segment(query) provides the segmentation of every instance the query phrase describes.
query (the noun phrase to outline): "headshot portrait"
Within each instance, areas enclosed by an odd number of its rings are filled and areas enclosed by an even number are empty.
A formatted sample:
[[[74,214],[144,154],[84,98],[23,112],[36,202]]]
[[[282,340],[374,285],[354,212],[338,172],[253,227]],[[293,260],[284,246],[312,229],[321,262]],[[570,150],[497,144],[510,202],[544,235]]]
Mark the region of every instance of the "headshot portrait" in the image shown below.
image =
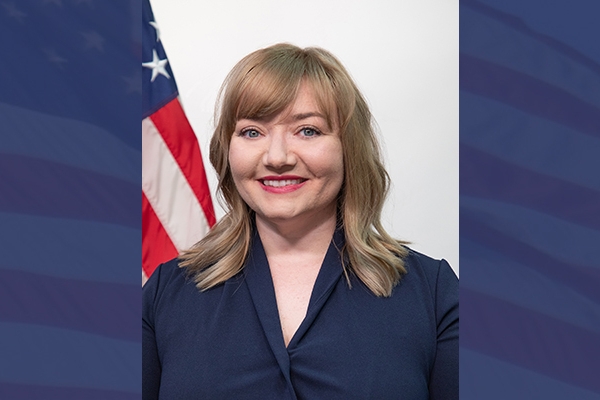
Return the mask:
[[[226,1],[214,5],[155,0],[144,11],[143,89],[148,96],[143,113],[143,398],[282,399],[458,399],[458,2],[431,1],[396,4],[380,0],[366,4],[347,4],[335,1],[295,3]],[[180,184],[162,173],[162,160],[145,152],[163,146],[187,179],[202,172],[204,184]],[[167,221],[171,215],[189,211],[182,200],[162,209],[158,194],[174,199],[185,190],[194,193],[202,221],[183,215]],[[176,144],[175,129],[193,132],[197,144]],[[171,253],[165,252],[159,237],[170,238]],[[203,160],[199,167],[188,166],[191,158]],[[183,117],[185,124],[171,122]]]

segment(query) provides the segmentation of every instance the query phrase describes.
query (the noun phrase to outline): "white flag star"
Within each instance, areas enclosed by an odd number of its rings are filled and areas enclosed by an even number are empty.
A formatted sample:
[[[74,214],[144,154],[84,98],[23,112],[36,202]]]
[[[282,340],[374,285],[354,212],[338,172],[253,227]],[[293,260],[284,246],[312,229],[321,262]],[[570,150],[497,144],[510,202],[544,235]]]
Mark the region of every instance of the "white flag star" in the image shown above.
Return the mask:
[[[154,21],[150,21],[149,24],[153,27],[155,28],[156,32],[156,41],[159,42],[160,40],[160,30],[158,24]]]
[[[153,82],[159,73],[169,79],[171,78],[165,68],[165,67],[168,62],[167,58],[160,60],[157,54],[155,48],[153,51],[153,60],[150,62],[143,63],[142,66],[148,68],[152,69],[152,73],[151,82]]]

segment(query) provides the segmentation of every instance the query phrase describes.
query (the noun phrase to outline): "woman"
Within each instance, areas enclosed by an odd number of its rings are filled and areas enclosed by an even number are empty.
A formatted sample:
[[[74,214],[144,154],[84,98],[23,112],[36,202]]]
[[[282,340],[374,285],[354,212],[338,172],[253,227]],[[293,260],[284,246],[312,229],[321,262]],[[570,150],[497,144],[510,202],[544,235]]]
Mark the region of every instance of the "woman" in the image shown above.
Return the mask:
[[[220,111],[210,150],[210,159],[219,176],[219,188],[230,210],[202,241],[176,259],[160,266],[143,288],[143,398],[150,399],[458,399],[458,282],[449,265],[417,253],[389,236],[379,221],[389,179],[383,168],[367,104],[341,63],[323,49],[280,44],[254,52],[240,61],[228,75],[221,92]]]

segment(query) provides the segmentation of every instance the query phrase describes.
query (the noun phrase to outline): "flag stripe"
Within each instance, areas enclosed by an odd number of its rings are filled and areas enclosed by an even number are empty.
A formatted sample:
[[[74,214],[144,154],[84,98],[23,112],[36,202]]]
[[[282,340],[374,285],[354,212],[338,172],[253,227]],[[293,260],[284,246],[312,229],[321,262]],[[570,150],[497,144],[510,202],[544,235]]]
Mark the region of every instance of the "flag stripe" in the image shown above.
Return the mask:
[[[600,368],[600,343],[597,339],[598,334],[569,324],[563,321],[537,313],[518,306],[466,288],[461,288],[460,294],[461,312],[461,347],[466,348],[537,371],[559,380],[595,391],[600,393],[600,382],[597,378],[597,373]]]
[[[150,117],[155,126],[183,174],[187,180],[192,190],[202,206],[203,211],[207,222],[211,227],[216,222],[209,188],[201,155],[197,139],[184,113],[178,98],[175,98],[157,111]]]
[[[600,192],[600,174],[589,174],[598,167],[598,154],[600,154],[600,138],[593,137],[548,120],[530,115],[503,103],[462,91],[460,98],[461,106],[471,111],[460,115],[460,141],[473,147],[506,161],[537,172],[571,182]],[[552,158],[552,163],[547,161],[560,145],[560,155]],[[483,130],[486,134],[482,135]]]
[[[535,209],[578,224],[600,230],[600,192],[595,191],[581,186],[516,166],[461,142],[460,146],[461,162],[460,171],[461,195],[499,200]]]
[[[463,39],[460,44],[460,52],[521,72],[526,75],[535,77],[570,93],[583,100],[596,106],[600,106],[600,83],[598,79],[600,72],[599,68],[590,68],[590,63],[583,64],[576,58],[545,43],[541,42],[530,32],[526,32],[514,28],[503,19],[481,14],[469,8],[460,6],[460,17],[461,21],[460,34]],[[566,74],[567,69],[572,73]]]
[[[11,383],[0,381],[0,398],[4,399],[19,400],[44,399],[45,400],[77,400],[81,399],[90,400],[104,400],[108,399],[115,400],[140,400],[140,393],[97,389],[91,388],[71,387],[41,386],[36,385]]]
[[[66,329],[32,324],[23,324],[0,321],[0,330],[3,336],[0,342],[0,379],[7,382],[45,386],[90,388],[112,391],[137,392],[139,397],[142,374],[140,361],[142,354],[140,341],[136,342],[120,340],[98,335]]]
[[[72,279],[57,278],[15,270],[0,270],[0,320],[14,322],[49,326],[96,334],[117,339],[139,342],[141,327],[136,317],[140,314],[139,297],[139,286],[109,283],[89,282]],[[43,298],[38,294],[43,293]]]
[[[460,385],[460,399],[492,400],[525,399],[542,398],[546,400],[557,399],[598,400],[598,394],[593,392],[549,377],[541,373],[516,365],[461,347],[460,352],[460,375],[463,382],[468,378],[468,384]],[[542,391],[553,395],[536,396]]]
[[[134,203],[140,188],[135,184],[95,172],[23,155],[0,154],[0,211],[53,217],[81,219],[116,224],[140,229],[140,215],[130,213],[136,207]]]
[[[461,278],[460,284],[461,288],[466,288],[489,295],[507,302],[520,305],[536,312],[541,313],[594,332],[600,333],[600,311],[597,306],[597,302],[582,294],[565,286],[563,282],[548,276],[534,266],[524,264],[505,255],[496,249],[489,247],[468,238],[462,237],[461,246],[466,249],[461,253],[461,259],[479,267],[469,271],[468,277]]]
[[[188,181],[151,120],[147,118],[142,121],[143,142],[142,179],[142,188],[147,199],[174,245],[179,250],[188,248],[205,235],[209,228],[201,206]]]
[[[142,229],[144,240],[142,243],[142,259],[143,277],[143,281],[152,274],[158,265],[166,260],[172,259],[177,256],[178,252],[166,231],[164,230],[163,226],[153,210],[144,193],[142,193],[142,206],[143,220]]]
[[[566,55],[578,63],[583,65],[600,75],[600,65],[591,58],[570,46],[550,36],[537,32],[530,28],[519,18],[491,7],[478,0],[460,0],[460,4],[461,8],[466,7],[473,9],[482,14],[500,21],[515,30],[526,34],[533,38],[539,42],[549,46],[557,51]],[[509,42],[503,34],[498,40],[502,42]],[[461,28],[467,24],[463,22],[461,13]],[[461,40],[461,48],[464,42],[469,42],[466,40]],[[469,36],[469,40],[473,39]]]
[[[2,248],[14,250],[3,252],[0,261],[0,269],[15,269],[43,275],[86,281],[96,281],[110,283],[131,283],[131,272],[130,267],[140,262],[140,247],[132,248],[132,244],[140,243],[141,233],[139,227],[131,228],[118,225],[90,221],[6,213],[0,212],[0,226],[11,228],[0,231],[0,241]],[[65,251],[67,245],[71,251]]]
[[[461,199],[460,210],[471,218],[484,221],[487,226],[541,251],[554,258],[570,264],[579,265],[589,268],[599,270],[597,246],[600,241],[600,231],[579,225],[570,222],[530,208],[499,201],[463,196]]]
[[[508,68],[491,63],[473,56],[460,53],[460,89],[469,92],[497,100],[510,105],[532,115],[541,117],[559,123],[595,137],[600,137],[600,109],[582,100],[563,90],[540,80]]]
[[[479,243],[527,266],[577,292],[586,296],[596,302],[600,302],[600,294],[597,284],[600,278],[600,269],[577,265],[572,262],[565,262],[558,260],[531,246],[515,239],[511,236],[498,231],[480,222],[461,206],[460,215],[461,236],[469,239],[474,242]]]
[[[116,137],[104,129],[89,123],[42,113],[7,104],[0,103],[0,126],[2,126],[2,140],[0,140],[0,153],[7,153],[25,155],[95,172],[121,179],[139,186],[140,179],[141,151],[125,145]]]

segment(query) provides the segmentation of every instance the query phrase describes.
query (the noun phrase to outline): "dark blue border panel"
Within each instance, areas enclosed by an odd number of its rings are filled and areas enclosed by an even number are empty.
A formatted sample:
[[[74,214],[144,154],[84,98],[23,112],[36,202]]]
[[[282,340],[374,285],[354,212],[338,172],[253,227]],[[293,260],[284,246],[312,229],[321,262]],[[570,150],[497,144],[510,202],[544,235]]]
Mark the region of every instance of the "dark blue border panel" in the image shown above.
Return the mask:
[[[0,1],[0,47],[2,54],[0,65],[0,399],[141,399],[141,331],[140,327],[141,253],[141,1],[59,0]]]
[[[600,399],[600,263],[599,259],[600,237],[600,52],[597,17],[600,13],[600,3],[590,0],[566,2],[499,0],[460,0],[460,145],[461,373],[461,399]]]

